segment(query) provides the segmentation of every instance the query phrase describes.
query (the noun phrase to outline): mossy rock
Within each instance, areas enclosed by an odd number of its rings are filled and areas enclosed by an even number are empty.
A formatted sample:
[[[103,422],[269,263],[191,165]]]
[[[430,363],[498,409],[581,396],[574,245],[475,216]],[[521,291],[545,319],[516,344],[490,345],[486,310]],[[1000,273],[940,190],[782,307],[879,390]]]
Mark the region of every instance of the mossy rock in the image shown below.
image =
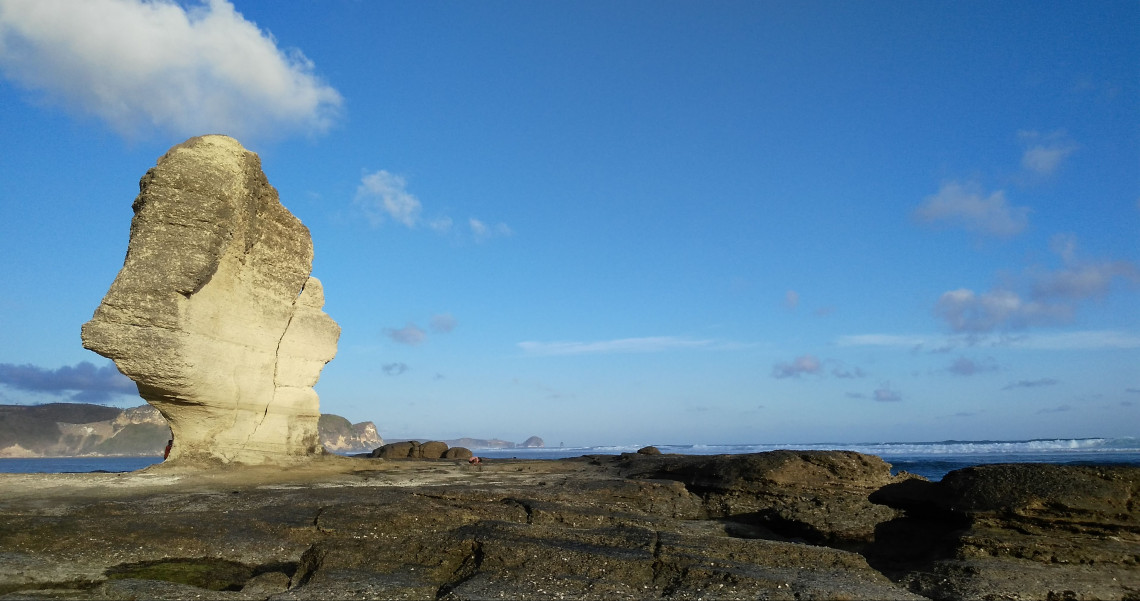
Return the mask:
[[[173,559],[125,564],[108,569],[105,574],[110,579],[124,579],[155,580],[178,583],[215,591],[240,591],[247,581],[255,575],[254,568],[237,562],[212,558],[193,558],[189,559]]]

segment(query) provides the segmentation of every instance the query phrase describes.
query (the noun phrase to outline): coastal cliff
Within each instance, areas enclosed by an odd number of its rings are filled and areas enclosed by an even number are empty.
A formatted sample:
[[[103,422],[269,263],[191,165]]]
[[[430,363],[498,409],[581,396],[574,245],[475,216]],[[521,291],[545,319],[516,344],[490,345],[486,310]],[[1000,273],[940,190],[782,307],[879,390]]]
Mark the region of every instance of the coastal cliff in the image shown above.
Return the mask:
[[[1140,599],[1140,468],[1030,464],[984,466],[955,471],[936,484],[904,473],[895,475],[881,458],[849,452],[776,451],[749,455],[696,456],[627,454],[558,460],[426,461],[325,457],[287,469],[179,466],[176,461],[131,474],[0,474],[0,598],[75,599],[190,598],[247,599],[401,598],[406,599],[566,598],[571,599]]]

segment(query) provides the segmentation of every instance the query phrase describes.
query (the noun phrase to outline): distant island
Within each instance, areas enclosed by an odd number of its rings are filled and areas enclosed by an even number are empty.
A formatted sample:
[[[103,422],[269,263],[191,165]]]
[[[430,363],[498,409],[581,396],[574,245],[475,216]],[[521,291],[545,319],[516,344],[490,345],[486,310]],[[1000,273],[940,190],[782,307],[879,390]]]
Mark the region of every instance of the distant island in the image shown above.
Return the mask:
[[[451,447],[461,447],[478,450],[481,449],[504,449],[527,448],[544,448],[545,446],[543,439],[537,436],[532,436],[521,443],[517,443],[496,439],[480,439],[467,437],[443,441]]]
[[[73,456],[150,456],[161,455],[171,434],[169,426],[158,410],[149,405],[123,409],[92,404],[70,403],[52,403],[39,405],[0,405],[0,458],[62,457]],[[350,423],[346,418],[332,414],[321,414],[318,426],[321,442],[329,452],[354,453],[370,451],[384,444],[373,422]]]

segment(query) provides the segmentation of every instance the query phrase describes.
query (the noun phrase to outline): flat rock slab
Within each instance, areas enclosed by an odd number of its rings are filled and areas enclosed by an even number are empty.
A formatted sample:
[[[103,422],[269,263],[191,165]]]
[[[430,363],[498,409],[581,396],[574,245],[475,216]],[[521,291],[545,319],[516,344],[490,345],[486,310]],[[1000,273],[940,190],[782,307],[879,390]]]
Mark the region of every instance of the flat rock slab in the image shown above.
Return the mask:
[[[1041,504],[1008,494],[1015,502],[1033,505],[1036,534],[1026,532],[1024,523],[1004,525],[991,508],[1001,505],[983,473],[970,474],[970,487],[987,491],[983,514],[949,508],[944,494],[927,503],[906,483],[938,488],[940,484],[889,475],[889,467],[876,458],[849,454],[779,453],[748,456],[598,456],[556,461],[500,460],[473,466],[464,461],[324,458],[290,467],[200,470],[168,465],[128,474],[0,475],[0,598],[105,599],[160,598],[285,599],[368,598],[399,599],[569,598],[580,599],[806,599],[1135,598],[1140,540],[1133,507],[1099,522],[1087,508],[1118,507],[1066,499],[1065,506],[1086,508],[1079,525],[1041,521]],[[1101,547],[1095,561],[1073,565],[1001,550],[1015,543],[1027,549],[1090,547],[1112,538],[1116,555]],[[1108,481],[1132,490],[1140,469],[1114,470]],[[869,539],[853,524],[880,519]],[[1002,479],[1035,466],[1017,466],[993,472]],[[1072,476],[1104,479],[1094,471]],[[859,499],[879,512],[864,512]]]

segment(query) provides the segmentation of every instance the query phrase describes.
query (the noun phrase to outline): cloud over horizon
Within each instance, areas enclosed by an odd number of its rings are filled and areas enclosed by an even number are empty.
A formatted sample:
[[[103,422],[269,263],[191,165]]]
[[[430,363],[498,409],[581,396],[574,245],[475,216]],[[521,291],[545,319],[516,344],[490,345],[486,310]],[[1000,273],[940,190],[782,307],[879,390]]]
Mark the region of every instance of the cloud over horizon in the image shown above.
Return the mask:
[[[971,376],[986,372],[997,371],[1001,369],[991,357],[981,361],[976,361],[966,357],[959,357],[951,363],[947,369],[951,374],[959,376]]]
[[[342,95],[315,75],[313,63],[295,48],[279,48],[273,35],[244,18],[228,0],[207,0],[184,7],[172,1],[112,0],[86,0],[77,3],[58,0],[8,0],[0,4],[0,71],[10,80],[71,112],[98,117],[121,135],[132,139],[156,130],[188,137],[214,131],[237,137],[277,137],[287,132],[321,133],[332,127],[342,104]]]
[[[526,341],[517,343],[518,347],[528,354],[539,355],[569,355],[623,353],[646,353],[682,350],[726,348],[725,346],[712,340],[699,340],[670,336],[630,338],[588,342],[569,341],[549,342]]]
[[[1058,380],[1051,378],[1041,378],[1034,380],[1021,380],[1017,382],[1011,383],[1003,387],[1002,390],[1012,390],[1018,388],[1034,388],[1058,385]]]
[[[19,390],[63,396],[67,394],[71,395],[70,400],[82,402],[99,403],[111,401],[115,395],[126,395],[137,396],[138,392],[136,384],[124,375],[111,362],[100,368],[89,362],[84,361],[72,366],[64,366],[53,370],[32,365],[0,364],[0,384]]]
[[[1115,281],[1122,280],[1133,285],[1140,284],[1140,268],[1128,261],[1088,260],[1077,257],[1075,237],[1068,235],[1055,235],[1051,241],[1051,249],[1061,258],[1062,266],[1054,270],[1031,269],[1021,277],[1020,292],[1008,285],[980,293],[965,288],[944,292],[935,305],[934,313],[946,322],[953,331],[979,333],[1008,329],[1021,329],[1034,326],[1062,324],[1071,321],[1079,305],[1087,300],[1105,296]]]
[[[813,375],[817,375],[822,373],[822,364],[819,359],[812,355],[806,354],[795,358],[792,362],[779,363],[772,366],[771,376],[778,379],[789,378],[797,378],[804,374]]]

